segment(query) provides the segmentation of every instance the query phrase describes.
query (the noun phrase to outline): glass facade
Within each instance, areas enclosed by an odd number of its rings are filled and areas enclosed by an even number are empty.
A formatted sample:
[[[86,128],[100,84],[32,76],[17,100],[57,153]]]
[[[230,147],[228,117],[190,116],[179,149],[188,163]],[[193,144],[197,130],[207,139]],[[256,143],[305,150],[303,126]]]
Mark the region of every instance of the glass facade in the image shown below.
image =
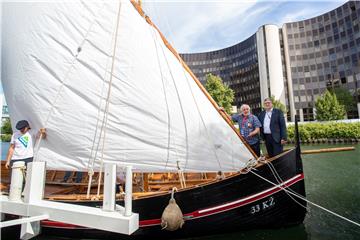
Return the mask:
[[[304,120],[314,120],[313,110],[315,99],[327,89],[341,87],[348,89],[351,93],[355,95],[360,86],[360,33],[359,29],[360,19],[360,2],[351,1],[344,4],[336,9],[322,15],[302,21],[283,24],[286,28],[289,53],[295,105],[296,110],[303,109],[304,116]],[[351,117],[357,117],[357,112],[354,112]]]
[[[279,31],[280,47],[285,90],[285,104],[289,110],[290,94],[293,101],[297,114],[302,114],[305,121],[314,120],[314,104],[317,98],[327,89],[340,87],[348,89],[354,96],[359,103],[360,83],[360,1],[350,1],[329,12],[313,18],[291,23],[285,23]],[[242,103],[249,104],[255,114],[260,112],[262,99],[260,92],[260,84],[261,80],[259,76],[259,58],[266,58],[266,66],[272,61],[266,57],[267,51],[264,52],[265,56],[258,56],[256,33],[244,41],[228,48],[210,52],[187,54],[180,54],[198,78],[204,85],[206,74],[212,73],[221,77],[225,83],[235,91],[235,103],[239,108]],[[349,114],[348,118],[357,118],[359,112],[355,111]],[[288,86],[291,82],[292,95],[288,91]],[[267,43],[265,38],[265,47]],[[286,64],[285,59],[288,59]]]
[[[234,105],[240,106],[244,103],[249,104],[254,113],[259,113],[261,109],[260,83],[259,80],[258,64],[256,44],[256,34],[255,34],[246,40],[233,46],[219,50],[210,52],[189,54],[180,54],[181,56],[201,82],[204,85],[206,81],[206,75],[210,73],[221,77],[225,85],[226,85],[235,91],[235,100]]]

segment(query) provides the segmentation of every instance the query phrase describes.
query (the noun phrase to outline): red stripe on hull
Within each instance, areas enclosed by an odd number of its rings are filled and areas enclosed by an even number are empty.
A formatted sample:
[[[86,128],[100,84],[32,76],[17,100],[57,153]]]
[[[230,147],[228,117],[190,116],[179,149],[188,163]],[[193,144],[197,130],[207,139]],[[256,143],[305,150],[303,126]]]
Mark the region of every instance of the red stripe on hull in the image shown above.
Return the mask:
[[[304,179],[304,174],[300,174],[289,180],[283,183],[273,187],[260,193],[237,200],[226,204],[211,208],[196,211],[190,214],[186,214],[183,216],[189,216],[195,218],[205,217],[210,215],[219,213],[231,210],[248,204],[252,203],[270,196],[275,193],[276,193],[280,191],[284,188],[286,188]]]
[[[45,220],[41,221],[41,226],[44,227],[58,228],[71,229],[87,229],[86,227],[82,227],[77,225],[69,224],[61,222],[52,221],[48,220]]]
[[[263,191],[256,194],[227,203],[209,208],[204,209],[195,211],[191,213],[184,214],[185,221],[186,221],[198,218],[206,217],[211,215],[220,213],[244,206],[270,196],[280,191],[284,188],[290,187],[292,185],[304,179],[304,174],[299,174],[294,177],[278,185]],[[43,227],[61,228],[68,229],[86,229],[85,227],[59,222],[45,220],[41,222]],[[147,220],[143,220],[139,222],[139,227],[145,227],[157,225],[161,225],[161,219],[151,219]]]

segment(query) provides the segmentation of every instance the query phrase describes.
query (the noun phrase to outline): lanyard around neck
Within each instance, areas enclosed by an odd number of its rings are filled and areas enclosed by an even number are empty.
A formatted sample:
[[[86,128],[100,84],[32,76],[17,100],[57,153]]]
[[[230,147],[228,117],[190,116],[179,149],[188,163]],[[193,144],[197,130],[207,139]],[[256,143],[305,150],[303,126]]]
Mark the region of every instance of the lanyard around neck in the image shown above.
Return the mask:
[[[266,116],[270,119],[271,119],[272,113],[272,111],[268,112],[270,113],[266,112]]]

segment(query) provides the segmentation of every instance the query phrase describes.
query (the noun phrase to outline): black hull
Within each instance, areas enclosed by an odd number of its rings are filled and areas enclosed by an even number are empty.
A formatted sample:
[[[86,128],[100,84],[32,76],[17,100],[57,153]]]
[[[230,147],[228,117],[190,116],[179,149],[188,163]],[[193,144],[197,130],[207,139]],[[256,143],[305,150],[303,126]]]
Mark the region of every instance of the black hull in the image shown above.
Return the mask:
[[[214,234],[244,230],[264,228],[276,228],[303,223],[306,212],[306,202],[297,199],[297,204],[281,187],[292,190],[300,195],[305,196],[304,178],[301,159],[294,148],[272,162],[283,183],[279,188],[251,173],[241,174],[216,182],[184,191],[180,191],[175,194],[175,198],[184,215],[185,223],[182,229],[172,232],[161,230],[160,221],[162,213],[170,198],[170,194],[162,195],[139,199],[133,201],[133,212],[139,213],[140,221],[140,227],[131,237],[98,230],[45,221],[42,228],[44,235],[58,235],[67,237],[92,238],[111,238],[122,239],[143,237],[180,238]],[[253,171],[274,183],[279,184],[268,165],[264,165]],[[82,205],[95,206],[101,205],[101,202],[81,202]],[[117,203],[123,206],[123,201]]]

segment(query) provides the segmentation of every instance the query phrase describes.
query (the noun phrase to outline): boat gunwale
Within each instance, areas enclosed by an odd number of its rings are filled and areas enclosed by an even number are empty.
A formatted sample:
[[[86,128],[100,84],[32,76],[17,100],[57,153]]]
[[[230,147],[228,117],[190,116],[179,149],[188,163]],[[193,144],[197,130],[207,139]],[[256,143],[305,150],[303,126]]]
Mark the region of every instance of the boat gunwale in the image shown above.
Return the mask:
[[[232,174],[224,177],[220,179],[210,179],[206,182],[179,189],[177,191],[178,193],[186,191],[192,190],[217,183],[248,173],[248,171],[244,171],[240,170],[240,171],[232,173]],[[90,199],[80,199],[79,196],[85,196],[85,194],[73,194],[74,199],[67,199],[69,198],[63,199],[60,197],[63,195],[54,195],[46,197],[55,201],[68,202],[74,202],[72,201],[80,202],[99,201],[99,197],[96,195],[90,195]],[[137,191],[133,193],[133,200],[147,199],[148,198],[163,196],[171,194],[171,191],[154,191],[146,195],[147,192],[137,192],[140,193],[145,193],[144,195],[136,196]],[[283,156],[288,154],[296,149],[296,147],[292,147],[294,148],[284,150],[285,151],[278,155],[268,159],[266,159],[266,162],[271,162]],[[254,168],[256,169],[263,166],[268,163],[262,162],[258,162]],[[123,200],[123,198],[117,198],[122,196],[121,194],[117,194],[116,200]],[[69,197],[69,194],[64,195],[65,196]]]

